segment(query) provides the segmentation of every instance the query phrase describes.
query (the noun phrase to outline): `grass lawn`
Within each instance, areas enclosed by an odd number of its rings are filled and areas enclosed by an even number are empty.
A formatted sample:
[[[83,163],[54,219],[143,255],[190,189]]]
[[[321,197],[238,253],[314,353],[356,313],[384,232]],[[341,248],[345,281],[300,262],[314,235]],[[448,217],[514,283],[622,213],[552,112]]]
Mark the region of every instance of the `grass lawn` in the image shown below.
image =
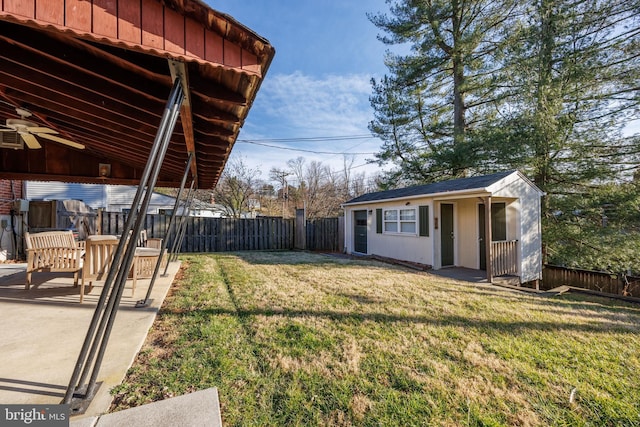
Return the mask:
[[[640,426],[640,305],[573,294],[547,298],[489,286],[456,282],[425,273],[369,261],[357,261],[300,252],[249,252],[183,256],[183,269],[125,383],[115,389],[115,411],[213,386],[218,387],[224,426],[302,426],[319,425],[410,426],[414,425],[467,426],[495,425]]]

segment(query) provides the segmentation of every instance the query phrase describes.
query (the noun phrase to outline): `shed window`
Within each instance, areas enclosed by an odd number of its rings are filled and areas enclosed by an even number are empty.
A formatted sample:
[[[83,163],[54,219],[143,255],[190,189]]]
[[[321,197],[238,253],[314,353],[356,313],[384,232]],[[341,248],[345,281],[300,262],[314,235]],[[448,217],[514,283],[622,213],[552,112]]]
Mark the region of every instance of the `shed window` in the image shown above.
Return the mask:
[[[417,226],[417,220],[416,209],[412,208],[410,209],[384,209],[383,214],[384,221],[383,228],[385,233],[397,233],[416,234]]]

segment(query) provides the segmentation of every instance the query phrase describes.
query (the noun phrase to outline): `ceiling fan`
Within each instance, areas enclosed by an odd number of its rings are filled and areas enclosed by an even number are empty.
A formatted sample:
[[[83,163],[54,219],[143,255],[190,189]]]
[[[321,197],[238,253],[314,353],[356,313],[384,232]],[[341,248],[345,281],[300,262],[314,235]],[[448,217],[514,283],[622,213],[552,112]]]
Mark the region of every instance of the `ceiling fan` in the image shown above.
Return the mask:
[[[0,129],[0,148],[23,148],[23,142],[29,149],[39,149],[41,146],[36,137],[50,140],[76,148],[80,149],[84,149],[85,145],[57,136],[58,132],[50,128],[38,126],[37,124],[26,120],[33,114],[27,110],[22,108],[16,108],[16,112],[22,118],[18,119],[6,119],[6,125],[0,125],[7,129]]]

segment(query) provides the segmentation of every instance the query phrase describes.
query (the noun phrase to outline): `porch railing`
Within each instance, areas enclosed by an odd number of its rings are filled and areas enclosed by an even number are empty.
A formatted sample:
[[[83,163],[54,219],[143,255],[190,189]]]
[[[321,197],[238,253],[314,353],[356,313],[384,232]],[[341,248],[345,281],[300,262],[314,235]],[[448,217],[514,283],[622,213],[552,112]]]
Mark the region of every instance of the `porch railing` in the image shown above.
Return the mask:
[[[509,241],[496,241],[492,242],[492,271],[494,276],[511,275],[518,275],[517,240],[513,240]]]

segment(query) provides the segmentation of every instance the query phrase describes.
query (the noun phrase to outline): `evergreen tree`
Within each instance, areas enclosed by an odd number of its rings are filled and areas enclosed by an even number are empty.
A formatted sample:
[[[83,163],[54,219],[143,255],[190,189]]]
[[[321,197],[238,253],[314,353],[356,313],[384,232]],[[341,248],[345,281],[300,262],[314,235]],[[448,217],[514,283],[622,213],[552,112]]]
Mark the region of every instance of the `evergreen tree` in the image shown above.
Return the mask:
[[[397,183],[399,177],[408,182],[426,182],[449,177],[463,176],[483,168],[482,164],[487,161],[486,151],[472,134],[493,117],[504,93],[500,85],[501,68],[499,59],[511,25],[517,16],[515,3],[510,0],[404,0],[391,5],[391,16],[380,14],[370,17],[371,21],[387,34],[379,38],[388,45],[410,45],[410,53],[406,55],[387,55],[388,75],[378,81],[372,81],[373,89],[371,103],[375,111],[375,118],[369,129],[383,140],[382,151],[376,156],[380,164],[391,162],[398,167],[387,178]]]
[[[640,82],[640,57],[637,50],[640,34],[637,10],[638,1],[629,2],[617,0],[593,1],[540,0],[536,2],[521,23],[507,52],[514,90],[509,102],[512,114],[504,114],[505,120],[497,127],[498,131],[487,130],[487,140],[505,166],[522,170],[547,194],[543,199],[543,229],[545,260],[589,268],[615,268],[617,273],[630,260],[626,256],[612,257],[602,254],[624,253],[622,242],[639,242],[635,224],[621,234],[624,226],[616,228],[598,226],[591,215],[589,221],[573,212],[598,212],[615,202],[620,194],[604,184],[629,181],[638,165],[640,149],[637,136],[624,136],[623,131],[628,119],[637,118]]]
[[[558,197],[554,202],[557,209],[548,219],[545,229],[546,239],[551,242],[548,253],[548,263],[595,270],[604,270],[619,274],[630,273],[636,276],[640,275],[640,259],[637,254],[640,247],[640,182],[632,182],[618,184],[613,183],[602,185],[585,194]]]
[[[630,2],[617,0],[593,1],[541,0],[533,4],[521,21],[507,52],[511,80],[509,84],[512,92],[508,104],[510,111],[503,111],[504,121],[492,129],[485,129],[486,145],[493,148],[495,157],[505,166],[518,168],[526,172],[542,190],[550,196],[585,192],[595,184],[622,177],[637,165],[638,156],[637,138],[623,136],[622,131],[627,121],[638,113],[640,82],[638,44],[640,32],[638,17]],[[544,204],[549,212],[552,197]]]

